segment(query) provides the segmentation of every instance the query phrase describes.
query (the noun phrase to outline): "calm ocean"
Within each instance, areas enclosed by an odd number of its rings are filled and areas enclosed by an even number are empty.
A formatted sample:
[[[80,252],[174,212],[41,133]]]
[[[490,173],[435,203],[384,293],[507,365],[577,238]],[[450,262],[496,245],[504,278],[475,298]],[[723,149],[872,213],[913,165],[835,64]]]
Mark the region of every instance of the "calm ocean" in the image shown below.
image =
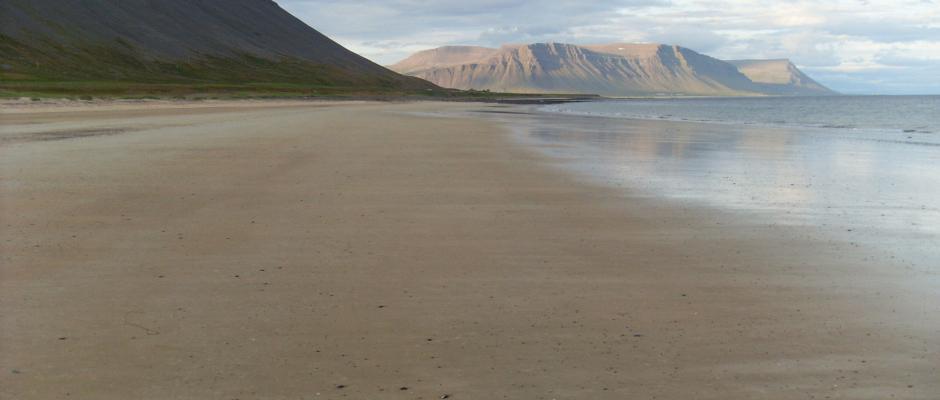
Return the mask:
[[[836,97],[724,98],[617,100],[545,106],[543,111],[625,118],[774,126],[853,130],[876,130],[892,133],[940,133],[940,96],[834,96]]]

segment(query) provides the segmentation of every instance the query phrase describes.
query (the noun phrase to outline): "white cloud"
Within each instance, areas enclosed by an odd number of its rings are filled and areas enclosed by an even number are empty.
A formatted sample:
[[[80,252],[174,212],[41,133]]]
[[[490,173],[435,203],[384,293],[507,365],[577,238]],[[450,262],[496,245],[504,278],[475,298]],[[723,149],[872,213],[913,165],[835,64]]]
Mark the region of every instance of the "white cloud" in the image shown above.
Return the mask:
[[[940,81],[935,74],[940,67],[940,4],[935,0],[844,0],[822,1],[798,0],[773,1],[767,0],[619,0],[597,1],[570,0],[364,0],[353,2],[342,0],[278,0],[281,5],[305,21],[349,48],[380,63],[390,64],[418,50],[451,44],[498,46],[502,44],[547,41],[582,43],[622,41],[662,42],[686,46],[720,58],[789,58],[826,84],[847,92],[871,91],[896,93],[914,89],[940,91]]]

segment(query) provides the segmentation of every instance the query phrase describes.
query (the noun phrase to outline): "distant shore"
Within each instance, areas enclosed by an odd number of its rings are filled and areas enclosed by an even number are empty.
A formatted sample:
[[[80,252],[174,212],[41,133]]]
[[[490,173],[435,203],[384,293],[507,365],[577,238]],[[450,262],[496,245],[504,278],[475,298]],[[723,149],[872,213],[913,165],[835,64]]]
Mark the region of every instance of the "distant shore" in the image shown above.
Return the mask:
[[[506,126],[468,114],[474,111],[516,112],[513,105],[440,102],[180,101],[21,103],[0,113],[0,344],[0,398],[31,399],[299,398],[610,399],[898,398],[932,400],[939,391],[937,326],[932,301],[912,311],[906,283],[914,275],[902,268],[877,273],[862,250],[824,245],[802,226],[773,227],[730,213],[719,213],[591,184],[556,168],[556,161],[513,141]]]

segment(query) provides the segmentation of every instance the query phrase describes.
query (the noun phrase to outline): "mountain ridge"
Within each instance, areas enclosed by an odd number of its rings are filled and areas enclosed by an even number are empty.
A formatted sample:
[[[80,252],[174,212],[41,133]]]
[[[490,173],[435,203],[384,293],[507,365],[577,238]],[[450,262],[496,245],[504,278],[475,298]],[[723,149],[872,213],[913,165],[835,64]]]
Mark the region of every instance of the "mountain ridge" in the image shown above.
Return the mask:
[[[776,94],[785,95],[792,93],[798,93],[802,89],[822,91],[832,91],[807,75],[788,59],[749,59],[745,60],[725,60],[730,64],[734,65],[752,81],[762,86],[763,90]]]
[[[392,69],[404,74],[414,73],[429,69],[458,65],[485,58],[490,55],[498,51],[498,49],[476,46],[443,46],[438,48],[417,52],[405,60],[396,64],[396,69]]]
[[[795,82],[808,82],[804,85],[755,80],[739,67],[680,46],[657,44],[616,43],[593,45],[576,45],[560,43],[536,43],[525,45],[507,45],[500,48],[470,47],[450,46],[419,52],[391,66],[393,70],[425,79],[442,87],[535,93],[561,92],[620,96],[662,94],[736,96],[751,95],[821,95],[834,93],[811,79],[793,66],[793,73],[799,75]],[[772,69],[775,74],[780,74],[780,67],[771,68],[763,64],[762,69]],[[754,73],[762,68],[755,67],[748,71]]]

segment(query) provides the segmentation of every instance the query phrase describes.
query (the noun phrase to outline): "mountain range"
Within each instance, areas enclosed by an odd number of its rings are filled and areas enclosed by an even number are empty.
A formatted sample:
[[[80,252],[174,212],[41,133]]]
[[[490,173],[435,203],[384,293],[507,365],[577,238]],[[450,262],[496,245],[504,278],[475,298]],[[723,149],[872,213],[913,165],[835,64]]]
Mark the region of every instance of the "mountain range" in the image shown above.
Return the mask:
[[[0,77],[5,82],[78,81],[108,81],[164,83],[207,83],[217,82],[247,84],[265,83],[298,84],[328,87],[426,90],[437,88],[423,80],[399,75],[348,50],[299,20],[270,0],[1,0],[0,5]]]
[[[595,94],[609,96],[668,95],[742,96],[748,95],[831,95],[836,93],[814,81],[787,60],[749,60],[727,61],[719,60],[683,47],[658,44],[639,44],[621,43],[585,46],[557,43],[539,43],[524,45],[509,45],[498,48],[466,46],[450,46],[419,52],[389,67],[395,71],[427,80],[444,88],[488,90],[503,92]]]
[[[234,85],[320,92],[441,92],[441,87],[524,93],[596,94],[610,96],[653,95],[826,95],[835,93],[809,78],[788,60],[752,60],[722,61],[682,47],[653,44],[615,44],[584,46],[556,43],[505,46],[498,48],[451,46],[420,52],[387,69],[350,51],[291,15],[271,0],[0,0],[0,90],[40,85],[85,84],[72,89],[81,92],[112,87],[107,83],[163,85]]]

